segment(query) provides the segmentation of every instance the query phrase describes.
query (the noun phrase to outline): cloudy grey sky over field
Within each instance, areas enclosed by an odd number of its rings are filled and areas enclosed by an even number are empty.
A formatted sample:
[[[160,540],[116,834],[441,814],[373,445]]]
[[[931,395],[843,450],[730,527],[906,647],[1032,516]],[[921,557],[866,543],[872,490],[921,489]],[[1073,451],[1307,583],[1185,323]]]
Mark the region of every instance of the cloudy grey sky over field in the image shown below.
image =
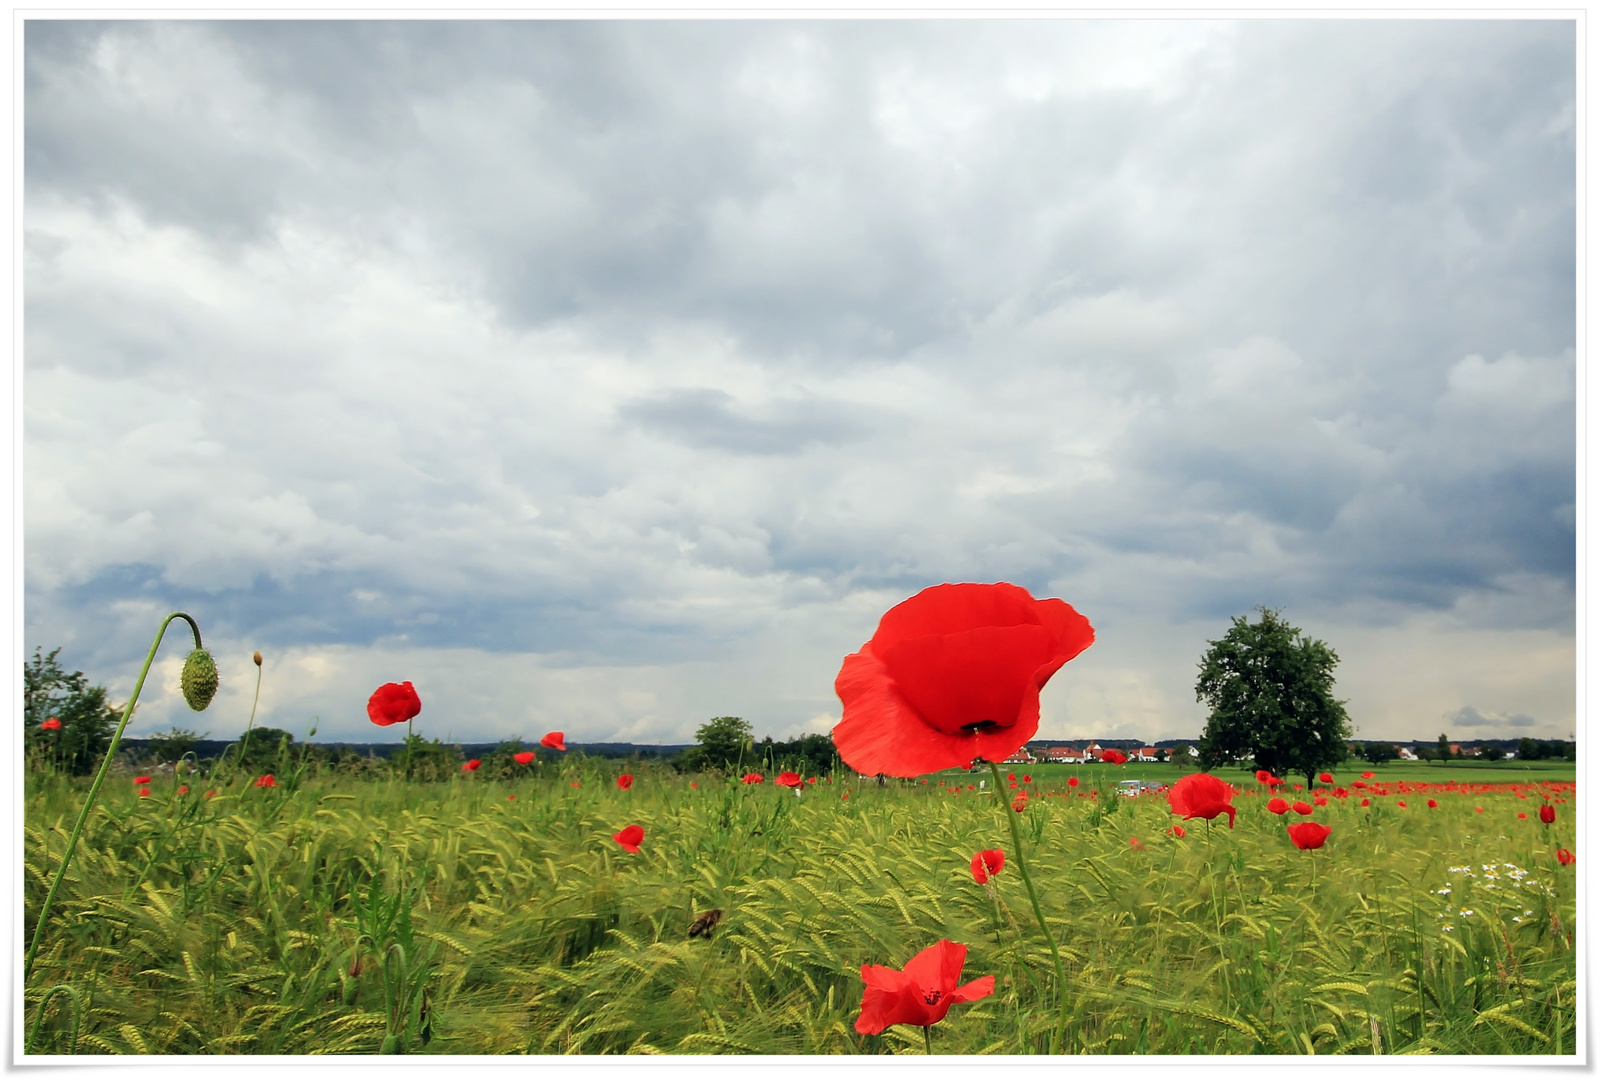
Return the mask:
[[[364,700],[381,681],[414,681],[425,736],[681,742],[714,715],[739,714],[775,738],[829,727],[839,714],[832,678],[890,605],[939,581],[1012,581],[1083,610],[1099,639],[1046,688],[1042,736],[1156,738],[1197,735],[1196,660],[1234,617],[1266,604],[1340,652],[1339,687],[1362,737],[1569,736],[1575,717],[1575,30],[1572,21],[950,22],[30,22],[25,33],[25,638],[126,697],[162,614],[190,610],[217,653],[225,689],[206,716],[190,715],[176,692],[183,642],[170,643],[132,729],[239,733],[251,706],[253,648],[267,656],[258,724],[360,740],[398,737],[366,722]]]

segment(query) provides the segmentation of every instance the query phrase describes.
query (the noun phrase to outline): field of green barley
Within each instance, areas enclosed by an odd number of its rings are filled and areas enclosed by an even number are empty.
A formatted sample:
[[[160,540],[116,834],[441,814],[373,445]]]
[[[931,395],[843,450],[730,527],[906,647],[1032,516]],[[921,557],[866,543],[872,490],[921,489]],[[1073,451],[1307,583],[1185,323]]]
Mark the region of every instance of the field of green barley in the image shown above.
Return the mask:
[[[143,799],[124,775],[107,782],[54,906],[24,999],[36,1054],[925,1054],[922,1028],[857,1034],[864,962],[896,967],[942,938],[968,946],[963,981],[994,974],[994,994],[953,1008],[929,1033],[934,1054],[1033,1054],[1046,1050],[1066,991],[1068,1051],[1083,1054],[1573,1054],[1575,1050],[1575,867],[1558,865],[1556,848],[1575,848],[1571,766],[1554,824],[1538,821],[1536,788],[1424,795],[1329,801],[1310,818],[1334,828],[1321,851],[1297,851],[1248,779],[1235,772],[1237,823],[1176,822],[1161,794],[1119,798],[1111,790],[1133,767],[1035,770],[1018,820],[1044,912],[1069,974],[1063,989],[1018,874],[1004,807],[967,772],[883,784],[849,775],[791,789],[634,763],[632,788],[617,787],[623,763],[571,755],[521,781],[464,777],[430,784],[307,776],[262,788],[241,777],[206,798],[206,782],[157,781]],[[31,776],[25,798],[26,935],[59,863],[87,785]],[[1003,848],[1008,865],[985,886],[969,870],[975,851]],[[627,854],[612,835],[634,823],[646,832],[638,854]],[[714,908],[722,917],[692,939],[690,926]],[[1463,780],[1499,784],[1505,772]]]

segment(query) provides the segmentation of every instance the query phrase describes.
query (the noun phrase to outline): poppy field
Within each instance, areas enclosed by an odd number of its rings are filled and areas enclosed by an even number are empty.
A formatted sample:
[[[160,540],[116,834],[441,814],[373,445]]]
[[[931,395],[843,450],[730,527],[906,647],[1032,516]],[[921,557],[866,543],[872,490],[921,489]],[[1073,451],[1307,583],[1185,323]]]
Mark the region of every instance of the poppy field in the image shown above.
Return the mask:
[[[1427,781],[1344,770],[1308,791],[1236,770],[1129,798],[1113,792],[1131,766],[1003,767],[1001,800],[988,771],[947,770],[882,783],[857,776],[696,775],[543,751],[512,781],[464,772],[445,784],[350,780],[332,774],[222,779],[111,777],[89,816],[26,986],[26,1010],[35,1054],[1031,1054],[1055,1049],[1076,1054],[1573,1054],[1575,1049],[1575,784],[1508,770],[1429,769]],[[25,792],[25,892],[30,932],[85,794],[81,782],[39,774]],[[1034,885],[1032,898],[1018,870],[1019,843]],[[1304,844],[1291,825],[1320,825]]]

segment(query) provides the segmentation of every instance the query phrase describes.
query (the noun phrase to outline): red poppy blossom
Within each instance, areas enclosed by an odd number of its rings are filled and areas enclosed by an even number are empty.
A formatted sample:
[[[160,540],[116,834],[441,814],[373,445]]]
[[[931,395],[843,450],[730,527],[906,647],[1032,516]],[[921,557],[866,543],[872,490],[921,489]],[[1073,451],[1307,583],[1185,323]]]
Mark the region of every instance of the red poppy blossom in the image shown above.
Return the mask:
[[[1554,823],[1555,819],[1555,811],[1553,806],[1545,805],[1539,809],[1539,818],[1541,822],[1548,825]]]
[[[1016,781],[1016,773],[1008,773],[1006,779],[1009,781]]]
[[[1102,752],[1099,759],[1104,763],[1119,765],[1126,763],[1128,759],[1126,755],[1119,751],[1114,749],[1109,749]]]
[[[1558,848],[1554,854],[1560,864],[1565,867],[1571,865],[1576,861],[1576,857],[1572,852],[1565,848]]]
[[[580,782],[578,781],[571,782],[571,787],[576,788],[580,787]]]
[[[548,748],[552,748],[564,752],[567,750],[564,740],[564,733],[560,731],[552,731],[543,736],[541,740],[541,745]]]
[[[466,772],[474,772],[481,767],[481,760],[476,758],[469,760],[462,765],[462,770]]]
[[[990,877],[998,873],[1003,869],[1005,861],[1004,851],[999,849],[990,849],[977,852],[971,859],[971,869],[975,882],[982,885],[986,883]]]
[[[964,584],[933,585],[885,613],[870,641],[844,661],[834,686],[844,706],[842,720],[831,733],[840,756],[860,773],[909,777],[970,764],[976,758],[1000,762],[1024,745],[1039,729],[1039,690],[1058,669],[1094,642],[1094,631],[1087,620],[1061,599],[1035,600],[1026,590],[1012,584]]]
[[[513,760],[520,765],[529,765],[535,760],[536,754],[531,751],[524,751],[513,755]]]
[[[1068,786],[1071,788],[1075,788],[1079,786],[1079,778],[1075,776],[1068,779]]]
[[[812,777],[807,779],[806,783],[809,785],[815,785],[818,781],[818,777]]]
[[[1517,814],[1517,818],[1521,820],[1527,820],[1527,814],[1522,812]]]
[[[420,713],[421,703],[412,683],[408,681],[403,683],[386,683],[373,692],[367,704],[369,719],[378,726],[389,726],[411,720]]]
[[[49,717],[40,724],[41,730],[60,730],[62,726],[61,721],[56,717]]]
[[[1169,834],[1176,838],[1182,839],[1187,834],[1181,825],[1174,824],[1168,831]]]
[[[1199,818],[1210,820],[1223,813],[1227,813],[1231,830],[1234,826],[1236,810],[1232,805],[1233,787],[1214,775],[1207,773],[1185,775],[1167,790],[1166,795],[1173,813],[1186,819]]]
[[[1375,774],[1371,771],[1366,771],[1361,774],[1363,780],[1369,780],[1374,778]]]
[[[1303,801],[1298,801],[1293,804],[1291,808],[1295,813],[1303,816],[1312,814],[1314,809],[1311,805]]]
[[[142,775],[134,778],[132,782],[136,785],[146,785],[151,783],[151,777]]]
[[[1474,808],[1476,813],[1483,813],[1483,808],[1477,806]]]
[[[1290,805],[1287,801],[1280,797],[1272,797],[1266,805],[1266,809],[1270,812],[1276,815],[1281,815],[1287,813],[1290,809]]]
[[[1028,804],[1026,796],[1020,794],[1011,804],[1014,812],[1023,813],[1026,809]]]
[[[1328,798],[1325,796],[1315,796],[1313,801],[1316,806],[1326,806],[1328,803]]]
[[[147,786],[142,786],[137,789],[137,793],[140,798],[145,798],[150,796],[150,788]]]
[[[625,851],[631,854],[637,854],[645,834],[644,829],[638,825],[629,825],[621,830],[612,837]]]
[[[689,785],[691,789],[698,789],[698,782],[692,780]]]
[[[620,790],[628,790],[633,785],[634,777],[630,774],[625,773],[618,776],[616,783]]]
[[[215,790],[208,790],[203,797],[207,799],[213,798],[217,794]]]
[[[1254,773],[1258,783],[1266,785],[1270,782],[1271,773],[1266,770],[1259,769]]]
[[[272,788],[277,786],[275,779],[273,774],[266,774],[254,780],[254,786],[261,788]]]
[[[781,786],[796,788],[802,786],[802,778],[796,773],[789,771],[785,771],[780,773],[775,779],[775,784]]]
[[[1023,783],[1032,783],[1032,776],[1026,773],[1023,777]]]
[[[1370,804],[1370,799],[1366,798],[1363,798],[1360,805],[1363,807],[1368,807]]]
[[[863,965],[861,971],[865,986],[860,1015],[854,1025],[858,1033],[876,1035],[895,1023],[927,1027],[943,1020],[951,1005],[979,1000],[993,993],[995,977],[987,975],[961,986],[956,986],[967,952],[966,946],[942,939],[907,962],[904,971],[878,965]]]
[[[1433,809],[1438,807],[1438,803],[1435,799],[1431,799],[1427,800],[1426,804],[1428,808]]]
[[[1288,826],[1287,831],[1294,845],[1301,850],[1309,850],[1321,848],[1332,831],[1329,827],[1313,822],[1300,822]]]
[[[744,784],[759,784],[764,782],[764,777],[758,773],[753,772],[745,774],[741,779]]]
[[[1330,784],[1334,781],[1332,774],[1325,772],[1320,773],[1318,778],[1321,783]]]
[[[507,799],[509,801],[515,801],[517,795],[513,794],[508,794]]]
[[[1399,808],[1407,808],[1407,803],[1403,800],[1398,800],[1397,804]]]
[[[190,789],[188,785],[181,785],[177,790],[177,794],[184,795],[188,793]]]

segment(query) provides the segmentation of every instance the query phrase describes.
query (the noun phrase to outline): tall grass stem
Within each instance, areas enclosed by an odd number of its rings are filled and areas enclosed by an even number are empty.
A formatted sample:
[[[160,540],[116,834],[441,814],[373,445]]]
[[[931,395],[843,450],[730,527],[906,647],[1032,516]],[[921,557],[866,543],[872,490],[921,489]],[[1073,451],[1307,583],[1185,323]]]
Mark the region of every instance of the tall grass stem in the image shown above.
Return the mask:
[[[28,981],[47,922],[50,909],[67,871],[84,828],[108,773],[124,731],[133,713],[149,670],[167,628],[174,619],[181,618],[190,625],[197,650],[203,648],[200,631],[194,619],[184,612],[174,612],[165,618],[153,642],[137,681],[108,747],[100,769],[93,783],[71,834],[60,866],[40,910],[32,940],[25,959],[24,987]]]

